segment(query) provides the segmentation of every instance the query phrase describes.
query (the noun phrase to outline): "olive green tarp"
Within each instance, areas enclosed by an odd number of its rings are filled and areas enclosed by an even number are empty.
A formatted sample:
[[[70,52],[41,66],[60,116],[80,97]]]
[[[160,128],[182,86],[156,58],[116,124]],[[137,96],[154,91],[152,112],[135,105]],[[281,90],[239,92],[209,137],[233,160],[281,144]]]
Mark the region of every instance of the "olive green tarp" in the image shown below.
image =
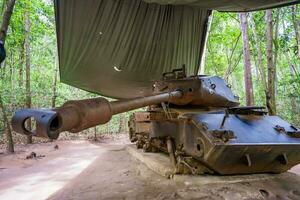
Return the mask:
[[[137,0],[55,0],[56,19],[61,81],[70,85],[105,96],[116,98],[130,98],[150,95],[154,81],[161,79],[162,74],[185,64],[189,75],[198,74],[206,33],[206,26],[211,9],[230,10],[249,10],[265,8],[267,6],[272,7],[296,2],[292,1],[269,0],[265,1],[246,1],[210,0]],[[177,5],[168,5],[172,3]]]
[[[206,9],[222,11],[232,11],[236,12],[249,11],[260,10],[285,6],[295,4],[300,2],[299,0],[144,0],[145,2],[152,3],[166,4],[181,5],[187,5],[201,7],[202,9]]]

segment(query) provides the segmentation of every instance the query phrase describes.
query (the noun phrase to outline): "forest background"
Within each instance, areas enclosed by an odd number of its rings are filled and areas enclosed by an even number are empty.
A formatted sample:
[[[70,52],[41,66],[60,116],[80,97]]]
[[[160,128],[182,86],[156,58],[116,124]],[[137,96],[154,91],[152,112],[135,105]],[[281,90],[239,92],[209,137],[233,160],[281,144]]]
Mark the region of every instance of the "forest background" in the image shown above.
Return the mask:
[[[300,127],[300,10],[298,5],[264,11],[260,11],[249,13],[233,13],[213,12],[211,19],[209,35],[206,48],[205,61],[199,73],[219,76],[224,78],[231,86],[235,94],[239,95],[242,105],[253,105],[266,106],[272,114],[276,114],[287,120],[296,126]],[[96,97],[95,95],[59,82],[54,12],[53,2],[49,0],[16,0],[13,14],[10,23],[5,44],[8,56],[0,69],[0,102],[0,143],[5,144],[8,138],[6,136],[12,133],[14,141],[20,143],[32,143],[30,139],[22,137],[11,131],[10,120],[16,110],[22,108],[43,108],[60,106],[66,101],[72,99],[80,99]],[[99,126],[84,132],[83,134],[100,134],[104,133],[115,134],[127,131],[126,122],[131,113],[126,113],[114,117],[107,125]],[[0,0],[0,15],[4,14],[8,4],[12,0]]]

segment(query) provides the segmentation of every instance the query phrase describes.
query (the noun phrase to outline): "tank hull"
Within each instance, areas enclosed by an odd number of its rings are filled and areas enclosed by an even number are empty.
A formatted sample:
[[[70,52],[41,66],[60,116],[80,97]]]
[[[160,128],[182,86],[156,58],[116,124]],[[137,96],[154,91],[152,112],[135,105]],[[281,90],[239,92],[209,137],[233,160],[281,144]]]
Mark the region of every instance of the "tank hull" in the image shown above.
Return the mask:
[[[270,173],[281,173],[300,163],[300,157],[299,153],[300,147],[300,135],[299,130],[287,122],[276,116],[270,116],[254,108],[241,108],[238,110],[229,110],[208,111],[172,109],[168,111],[168,114],[162,110],[135,113],[131,118],[129,124],[131,141],[136,142],[138,147],[143,148],[147,151],[162,151],[170,154],[170,146],[168,149],[168,141],[172,141],[173,149],[170,156],[172,162],[178,173],[190,173],[195,174],[212,173],[224,175],[235,174]],[[176,163],[171,158],[175,157]]]

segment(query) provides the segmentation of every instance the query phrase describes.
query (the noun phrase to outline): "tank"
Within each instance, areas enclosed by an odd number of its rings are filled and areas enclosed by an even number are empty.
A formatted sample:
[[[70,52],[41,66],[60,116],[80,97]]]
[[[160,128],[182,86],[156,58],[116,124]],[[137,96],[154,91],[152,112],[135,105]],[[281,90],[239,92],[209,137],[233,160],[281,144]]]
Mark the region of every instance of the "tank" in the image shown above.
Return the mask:
[[[110,102],[103,97],[76,101],[69,101],[59,108],[49,109],[26,109],[17,111],[12,120],[12,126],[15,131],[22,134],[57,139],[62,131],[67,131],[76,133],[94,126],[107,123],[113,115],[148,106],[147,111],[135,112],[130,118],[128,123],[129,129],[129,135],[131,142],[136,143],[137,148],[142,148],[147,152],[163,152],[168,154],[176,172],[184,174],[219,174],[223,175],[236,174],[267,173],[281,173],[300,163],[300,129],[277,116],[269,116],[264,107],[240,107],[238,98],[222,78],[215,76],[187,76],[185,67],[163,74],[161,80],[155,82],[152,91],[152,95],[148,96]],[[25,122],[30,118],[36,121],[36,130],[31,131],[26,129]]]

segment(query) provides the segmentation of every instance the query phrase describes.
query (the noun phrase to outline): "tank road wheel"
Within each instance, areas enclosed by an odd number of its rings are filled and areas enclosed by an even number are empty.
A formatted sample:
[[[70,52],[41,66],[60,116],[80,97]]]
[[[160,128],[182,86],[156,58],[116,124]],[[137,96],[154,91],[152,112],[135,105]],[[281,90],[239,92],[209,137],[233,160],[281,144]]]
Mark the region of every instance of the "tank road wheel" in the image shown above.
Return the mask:
[[[152,148],[150,142],[148,141],[146,141],[143,146],[144,153],[145,152],[152,152]]]

